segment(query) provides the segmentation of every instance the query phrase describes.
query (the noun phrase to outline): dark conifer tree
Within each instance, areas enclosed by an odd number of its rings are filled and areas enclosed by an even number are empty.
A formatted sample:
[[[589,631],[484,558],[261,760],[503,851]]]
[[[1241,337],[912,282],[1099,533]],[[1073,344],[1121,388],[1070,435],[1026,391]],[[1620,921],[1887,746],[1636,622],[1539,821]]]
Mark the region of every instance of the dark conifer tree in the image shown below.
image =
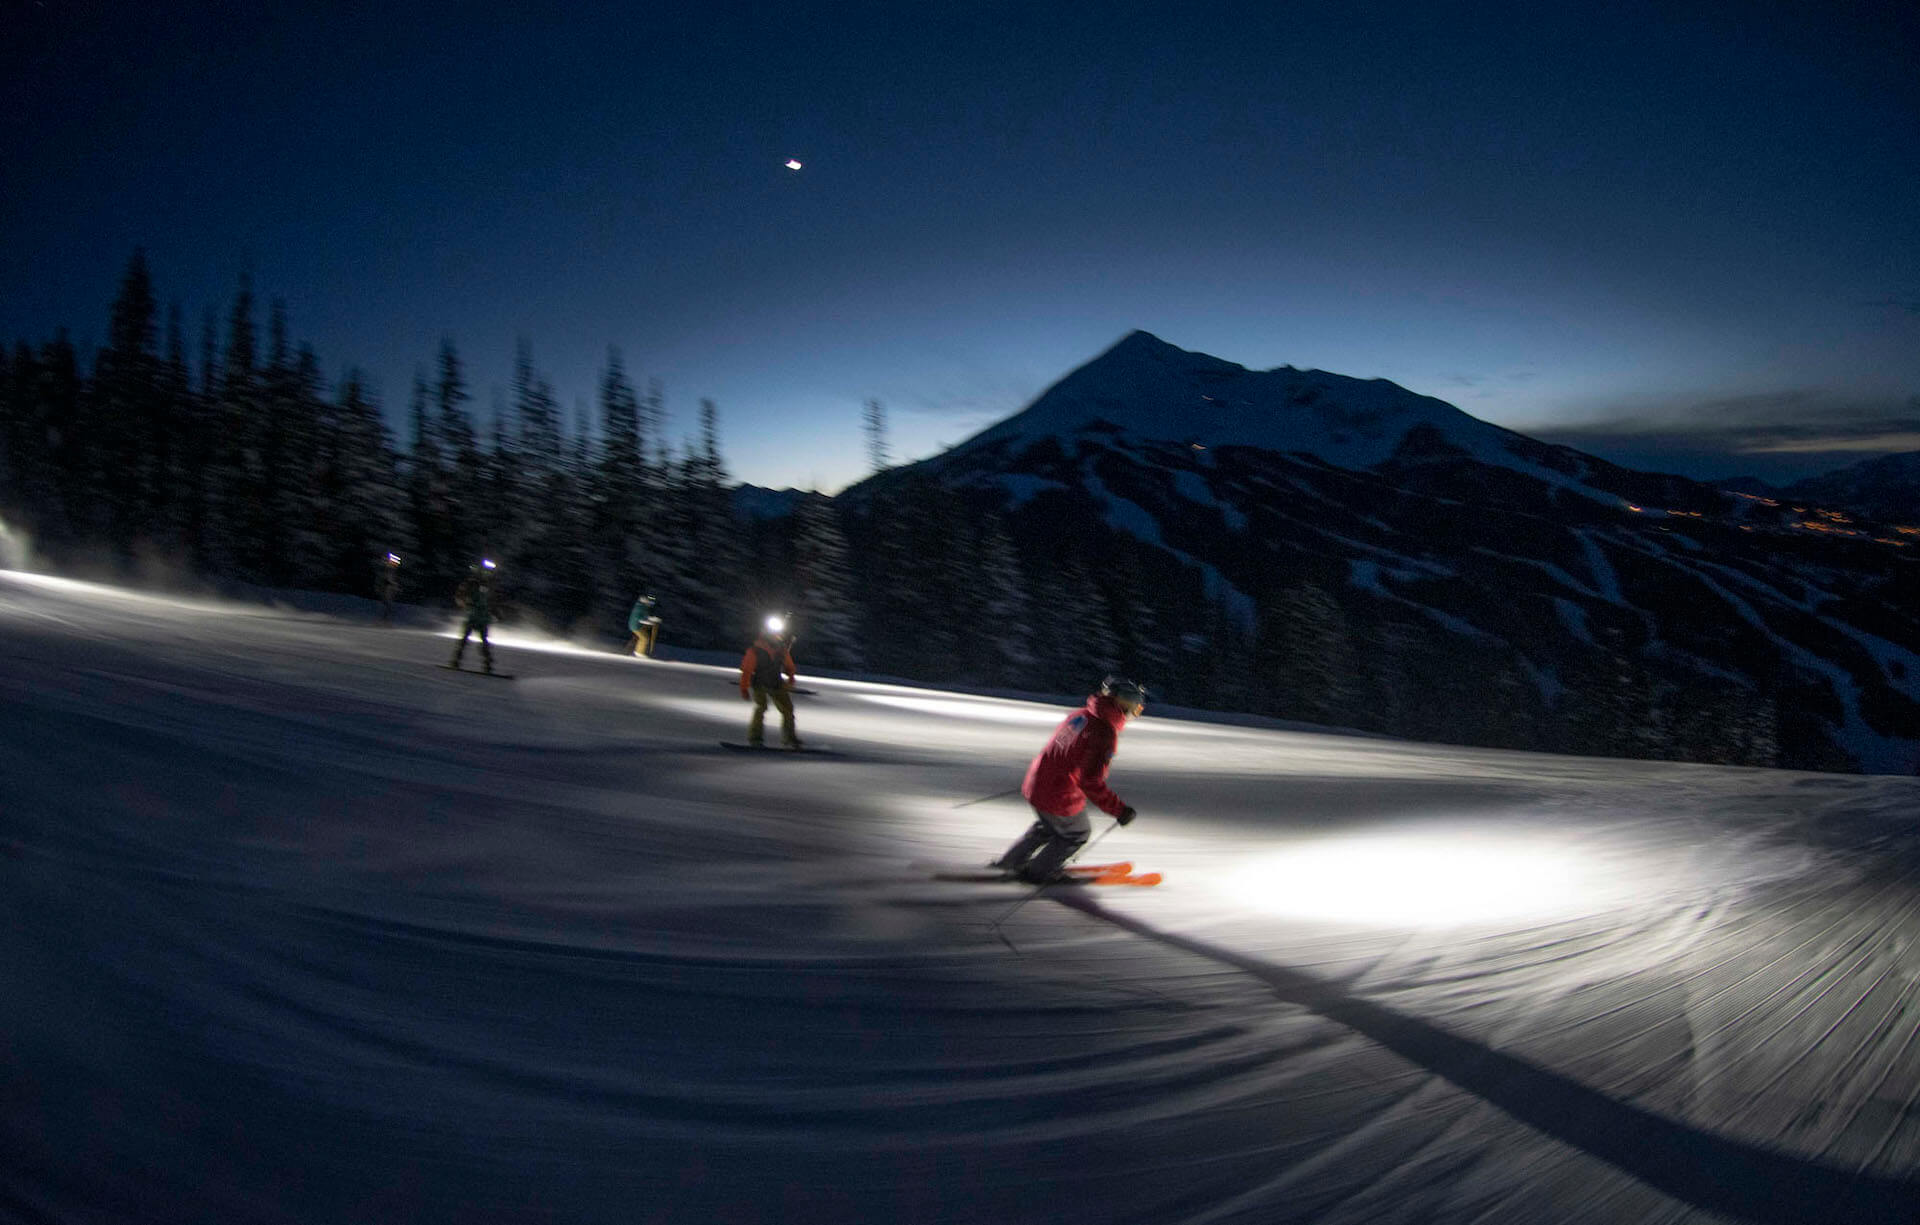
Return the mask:
[[[484,484],[483,462],[477,446],[476,435],[466,404],[470,400],[463,369],[452,339],[443,339],[438,355],[433,389],[435,420],[446,483],[448,545],[456,563],[456,572],[474,563],[480,553],[483,514],[479,501]]]
[[[1042,656],[1053,689],[1063,692],[1086,692],[1120,667],[1118,635],[1107,599],[1086,565],[1072,556],[1060,564],[1049,585],[1053,594],[1036,627]]]
[[[451,537],[447,497],[449,477],[430,408],[429,390],[423,376],[415,375],[410,404],[411,444],[406,471],[408,515],[417,558],[407,563],[407,571],[420,591],[438,593],[433,599],[448,599],[462,571]]]
[[[576,400],[571,429],[562,440],[562,467],[554,483],[553,505],[549,508],[549,542],[540,552],[549,592],[546,610],[550,621],[558,630],[567,631],[592,615],[598,588],[591,555],[594,467],[588,411],[584,400]]]
[[[319,525],[333,514],[318,487],[317,457],[320,450],[323,422],[334,410],[326,401],[317,355],[303,344],[295,353],[285,375],[276,414],[279,439],[277,509],[285,517],[275,524],[274,546],[284,552],[272,554],[270,569],[275,585],[291,584],[305,588],[325,582],[331,567],[328,562],[329,545]]]
[[[594,502],[597,563],[602,594],[600,617],[616,625],[643,583],[647,531],[644,489],[646,478],[639,401],[625,373],[619,351],[611,348],[600,388],[601,436],[601,462],[597,480],[598,491]]]
[[[982,516],[975,535],[968,636],[982,678],[991,685],[1027,688],[1035,683],[1036,658],[1028,583],[1014,546],[997,515]]]
[[[188,400],[182,447],[183,494],[186,504],[186,552],[192,568],[200,574],[211,574],[216,564],[213,539],[218,515],[214,482],[224,452],[217,406],[220,381],[218,330],[214,311],[209,307],[203,315],[200,354],[200,381]]]
[[[14,390],[11,354],[4,345],[0,345],[0,515],[10,509],[18,513],[19,508],[17,502],[19,480],[16,467],[20,411]]]
[[[849,562],[847,537],[840,527],[835,503],[823,497],[807,496],[796,504],[791,522],[794,539],[794,591],[793,608],[799,632],[806,637],[808,658],[826,667],[853,669],[863,668],[865,661],[860,639],[860,620],[853,605],[853,577]]]
[[[302,551],[317,548],[310,531],[312,511],[307,464],[311,451],[319,378],[316,360],[310,352],[296,353],[291,346],[284,303],[276,298],[269,309],[268,358],[260,376],[256,406],[256,434],[258,449],[256,499],[253,509],[252,545],[255,552],[249,576],[276,588],[303,581]]]
[[[1267,690],[1265,710],[1282,717],[1322,723],[1342,722],[1350,718],[1355,705],[1356,687],[1353,651],[1341,607],[1317,583],[1302,581],[1284,589],[1263,608],[1257,636],[1255,673]]]
[[[224,357],[222,363],[215,425],[220,452],[208,485],[216,498],[212,552],[216,571],[249,579],[259,578],[256,563],[262,551],[259,534],[265,490],[256,338],[250,281],[244,277],[230,312]]]
[[[402,557],[401,598],[416,601],[436,594],[419,589],[412,564],[413,542],[406,527],[405,500],[392,439],[378,405],[366,391],[357,373],[350,374],[339,392],[336,418],[340,443],[341,506],[338,514],[345,540],[337,545],[335,554],[351,589],[375,594],[374,578],[389,551]]]
[[[866,435],[870,468],[873,473],[885,470],[890,464],[886,414],[882,401],[871,398],[865,402],[863,417],[863,427]]]
[[[511,561],[513,589],[525,605],[554,620],[567,599],[562,592],[578,588],[578,580],[565,573],[569,533],[573,531],[574,483],[568,478],[568,448],[557,402],[548,381],[534,368],[530,344],[523,337],[516,346],[512,394],[518,443],[513,464],[513,501],[504,549]]]
[[[53,498],[48,507],[48,523],[40,528],[48,540],[69,548],[89,539],[96,521],[95,466],[92,462],[78,357],[65,329],[60,328],[53,339],[42,346],[33,370],[39,420],[46,442]]]
[[[710,399],[701,401],[700,434],[682,459],[678,492],[688,554],[676,577],[681,589],[673,605],[702,631],[709,644],[719,645],[747,629],[748,616],[740,606],[744,589],[742,535],[734,517],[733,501],[725,486],[727,472],[720,448],[717,405]]]
[[[47,547],[57,538],[57,528],[64,512],[56,465],[56,432],[45,396],[45,383],[40,354],[23,342],[16,345],[10,367],[11,406],[8,436],[14,483],[8,507],[22,517],[21,526]]]
[[[882,489],[865,500],[859,522],[860,547],[856,561],[866,625],[864,634],[869,665],[885,675],[916,676],[921,673],[913,648],[917,635],[917,623],[926,595],[917,570],[924,560],[915,555],[913,510],[923,483],[910,476]]]
[[[191,564],[187,548],[188,514],[185,501],[186,473],[186,448],[194,427],[191,383],[182,316],[177,304],[169,307],[164,356],[159,371],[159,415],[151,452],[147,459],[150,485],[149,532],[163,554],[175,565]]]
[[[83,496],[91,508],[85,529],[102,533],[122,566],[131,561],[136,533],[152,522],[151,510],[158,492],[152,459],[158,448],[163,414],[159,376],[157,303],[143,250],[136,250],[129,262],[110,313],[108,345],[96,357],[90,397],[92,422],[86,431]]]
[[[1568,728],[1572,735],[1571,751],[1584,754],[1641,758],[1660,758],[1670,755],[1669,717],[1663,699],[1665,686],[1657,685],[1618,626],[1604,626],[1597,632],[1599,647],[1585,667],[1570,670],[1568,691],[1564,696]]]
[[[489,428],[489,440],[484,455],[484,471],[479,521],[482,535],[481,546],[486,555],[503,558],[514,556],[517,549],[519,525],[514,511],[521,499],[519,484],[522,474],[509,423],[510,410],[496,387]]]
[[[1179,635],[1174,676],[1160,678],[1157,692],[1181,692],[1187,701],[1221,710],[1255,710],[1251,634],[1222,598],[1208,598],[1196,627]]]
[[[514,405],[519,427],[518,443],[524,469],[533,485],[539,488],[562,467],[561,441],[562,430],[558,406],[550,386],[534,369],[530,344],[523,338],[517,344],[513,383]]]

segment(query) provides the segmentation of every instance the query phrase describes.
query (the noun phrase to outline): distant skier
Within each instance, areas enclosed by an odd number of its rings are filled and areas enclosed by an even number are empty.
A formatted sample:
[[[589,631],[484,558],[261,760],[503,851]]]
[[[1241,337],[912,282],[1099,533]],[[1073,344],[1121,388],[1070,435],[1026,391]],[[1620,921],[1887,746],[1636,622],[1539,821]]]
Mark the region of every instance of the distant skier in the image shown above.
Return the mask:
[[[748,744],[755,748],[763,746],[765,713],[770,700],[781,715],[781,737],[784,747],[797,750],[803,746],[796,732],[790,691],[798,679],[791,652],[792,636],[783,616],[773,615],[767,618],[762,631],[742,656],[740,685],[741,699],[755,702],[748,729]]]
[[[484,560],[471,568],[469,575],[456,592],[456,604],[467,612],[463,631],[448,666],[458,669],[470,635],[478,631],[484,673],[491,674],[494,670],[488,634],[493,612],[493,591],[494,563],[490,560]]]
[[[630,612],[628,625],[631,636],[627,653],[639,656],[652,657],[662,620],[655,613],[657,601],[653,595],[642,594],[636,600]]]
[[[1092,824],[1083,810],[1088,799],[1126,826],[1137,813],[1105,784],[1117,743],[1118,734],[1128,719],[1141,715],[1148,694],[1144,685],[1110,676],[1084,706],[1063,720],[1048,743],[1029,765],[1021,790],[1038,817],[1032,827],[991,865],[1037,884],[1055,880],[1089,839]]]
[[[398,595],[401,559],[396,553],[387,552],[380,566],[378,580],[378,589],[381,602],[381,622],[391,621],[393,606]]]

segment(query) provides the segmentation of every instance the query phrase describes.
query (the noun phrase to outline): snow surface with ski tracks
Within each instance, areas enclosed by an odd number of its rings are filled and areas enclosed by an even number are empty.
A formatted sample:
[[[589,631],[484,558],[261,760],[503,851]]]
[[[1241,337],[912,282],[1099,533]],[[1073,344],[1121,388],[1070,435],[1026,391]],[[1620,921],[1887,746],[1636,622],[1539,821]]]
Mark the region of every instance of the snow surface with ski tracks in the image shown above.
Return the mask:
[[[444,637],[315,616],[187,602],[8,572],[0,587],[0,1217],[21,1221],[1198,1222],[1912,1222],[1920,1210],[1920,834],[1918,781],[1562,758],[1147,717],[1125,731],[1112,782],[1144,815],[1092,852],[1167,874],[1159,889],[1051,890],[993,928],[1025,895],[1019,887],[932,880],[989,859],[1029,820],[1017,797],[956,805],[1016,785],[1059,706],[804,676],[800,731],[833,754],[725,753],[747,715],[726,670],[503,639],[511,683],[446,672]]]

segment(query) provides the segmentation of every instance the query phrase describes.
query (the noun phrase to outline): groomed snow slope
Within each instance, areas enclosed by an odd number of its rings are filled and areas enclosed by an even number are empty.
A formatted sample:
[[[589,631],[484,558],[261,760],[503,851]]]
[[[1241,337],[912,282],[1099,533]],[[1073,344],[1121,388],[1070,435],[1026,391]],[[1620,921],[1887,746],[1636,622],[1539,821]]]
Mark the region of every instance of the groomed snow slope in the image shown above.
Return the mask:
[[[1094,851],[1166,872],[1163,888],[1048,894],[989,932],[1020,890],[931,880],[934,869],[984,861],[1025,824],[1018,802],[956,803],[1013,786],[1059,712],[1047,706],[826,680],[798,704],[803,734],[840,755],[729,754],[746,712],[721,669],[550,649],[503,647],[511,683],[441,671],[445,639],[318,618],[192,605],[8,573],[0,583],[0,1214],[21,1221],[795,1222],[1908,1222],[1920,1206],[1916,782],[1569,759],[1147,719],[1125,733],[1113,781],[1145,815]]]

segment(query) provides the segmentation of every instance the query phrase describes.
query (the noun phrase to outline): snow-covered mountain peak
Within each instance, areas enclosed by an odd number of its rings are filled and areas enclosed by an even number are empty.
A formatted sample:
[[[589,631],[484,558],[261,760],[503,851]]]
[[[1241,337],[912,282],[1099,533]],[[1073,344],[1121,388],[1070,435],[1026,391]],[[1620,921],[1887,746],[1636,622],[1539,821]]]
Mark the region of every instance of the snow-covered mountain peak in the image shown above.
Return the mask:
[[[1183,350],[1145,331],[1134,331],[1043,393],[1029,408],[955,448],[960,454],[979,447],[1012,445],[1016,449],[1047,438],[1066,439],[1092,431],[1119,433],[1144,442],[1197,443],[1208,447],[1245,446],[1285,453],[1308,454],[1337,467],[1368,469],[1392,457],[1415,428],[1427,426],[1442,440],[1489,462],[1514,465],[1505,442],[1513,436],[1438,399],[1419,395],[1384,379],[1367,380],[1286,365],[1260,372],[1214,356]]]

